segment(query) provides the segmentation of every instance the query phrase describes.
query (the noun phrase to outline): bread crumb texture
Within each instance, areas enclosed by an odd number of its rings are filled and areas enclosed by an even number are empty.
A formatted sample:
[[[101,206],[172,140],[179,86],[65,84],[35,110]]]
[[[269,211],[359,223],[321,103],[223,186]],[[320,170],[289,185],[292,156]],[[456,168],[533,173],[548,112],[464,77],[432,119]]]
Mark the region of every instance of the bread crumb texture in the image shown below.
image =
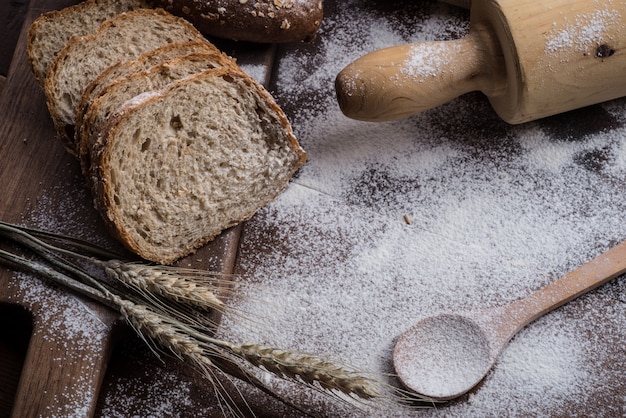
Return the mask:
[[[46,76],[44,89],[49,110],[58,134],[70,152],[80,157],[83,173],[93,193],[95,205],[115,235],[134,252],[151,261],[168,264],[191,253],[227,228],[247,219],[281,192],[297,169],[304,164],[305,157],[284,114],[267,91],[210,42],[190,23],[161,9],[126,10],[144,3],[133,0],[118,6],[90,0],[80,8],[60,11],[53,16],[57,25],[67,16],[73,22],[53,37],[69,39],[58,53],[48,50],[45,55],[54,58]],[[91,22],[102,21],[100,26],[79,36],[68,36],[77,24],[72,19],[81,19],[81,9]],[[41,30],[30,30],[39,37],[45,37]]]
[[[142,53],[170,43],[203,39],[202,35],[181,19],[159,10],[139,10],[125,13],[107,21],[92,34],[70,40],[59,54],[53,63],[46,77],[46,92],[50,112],[54,120],[61,124],[73,125],[75,120],[75,111],[83,92],[89,83],[110,66],[121,60],[130,60],[138,58]]]
[[[108,130],[99,166],[109,217],[128,246],[142,256],[153,261],[168,263],[191,252],[227,228],[248,218],[282,191],[295,171],[303,162],[304,154],[295,141],[285,117],[261,87],[247,77],[224,70],[209,70],[201,74],[180,81],[159,95],[150,95],[147,99],[131,105]]]

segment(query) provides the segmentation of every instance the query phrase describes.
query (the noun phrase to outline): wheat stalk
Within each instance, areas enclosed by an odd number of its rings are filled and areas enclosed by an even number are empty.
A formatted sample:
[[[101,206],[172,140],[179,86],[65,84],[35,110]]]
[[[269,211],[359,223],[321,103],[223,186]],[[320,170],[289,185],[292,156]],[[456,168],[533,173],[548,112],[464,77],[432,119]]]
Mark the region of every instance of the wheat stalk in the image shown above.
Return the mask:
[[[244,415],[215,375],[231,375],[252,384],[263,391],[302,412],[301,408],[278,394],[250,371],[250,367],[265,370],[277,377],[345,400],[337,394],[362,401],[399,405],[416,398],[351,368],[312,355],[255,344],[237,344],[212,337],[215,327],[213,323],[208,324],[196,319],[213,311],[223,312],[229,308],[217,295],[228,290],[213,273],[113,259],[103,260],[50,244],[34,235],[69,243],[101,257],[112,257],[113,255],[96,247],[52,234],[39,232],[0,222],[0,235],[13,242],[23,245],[48,262],[49,266],[0,249],[0,257],[16,265],[53,280],[57,283],[116,309],[144,341],[156,343],[203,373],[216,389],[217,396],[229,406],[235,415]],[[58,254],[77,258],[103,269],[107,277],[138,291],[135,296],[123,293],[116,287],[98,280]],[[212,277],[217,284],[209,283]]]
[[[382,393],[376,380],[366,377],[362,374],[339,366],[335,363],[324,360],[318,357],[251,343],[239,345],[231,344],[229,348],[236,354],[255,366],[263,368],[277,376],[288,379],[301,381],[311,386],[318,385],[324,390],[338,391],[346,395],[368,400],[381,397]]]

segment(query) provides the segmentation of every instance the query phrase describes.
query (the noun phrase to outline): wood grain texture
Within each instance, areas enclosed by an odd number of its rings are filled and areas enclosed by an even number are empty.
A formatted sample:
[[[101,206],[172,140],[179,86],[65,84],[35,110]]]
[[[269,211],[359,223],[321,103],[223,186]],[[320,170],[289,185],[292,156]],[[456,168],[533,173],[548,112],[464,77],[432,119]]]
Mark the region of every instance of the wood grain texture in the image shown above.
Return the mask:
[[[1,124],[0,139],[2,198],[0,205],[0,218],[9,222],[24,223],[45,191],[56,186],[60,175],[66,175],[71,179],[75,179],[78,168],[75,161],[66,153],[54,137],[53,128],[45,106],[43,95],[29,71],[25,53],[25,30],[22,30],[13,55],[0,105]],[[68,391],[76,386],[76,373],[80,370],[81,388],[96,392],[99,386],[102,373],[106,365],[106,354],[110,349],[110,339],[102,339],[102,353],[95,362],[84,350],[92,347],[84,341],[74,340],[61,345],[50,335],[56,332],[55,325],[60,318],[42,314],[47,306],[35,306],[23,303],[13,270],[2,268],[0,272],[0,301],[13,305],[27,305],[33,320],[33,327],[19,382],[11,408],[12,416],[45,416],[51,413],[65,415],[74,414],[77,406],[66,402]],[[58,7],[64,7],[67,2],[33,2],[25,18],[24,28],[42,12]],[[93,312],[106,322],[112,324],[116,317],[100,306],[92,306]],[[89,413],[93,411],[95,404],[93,400],[80,407]],[[89,362],[66,361],[90,357]],[[93,217],[94,213],[85,212],[84,217]],[[74,180],[76,188],[85,187]]]

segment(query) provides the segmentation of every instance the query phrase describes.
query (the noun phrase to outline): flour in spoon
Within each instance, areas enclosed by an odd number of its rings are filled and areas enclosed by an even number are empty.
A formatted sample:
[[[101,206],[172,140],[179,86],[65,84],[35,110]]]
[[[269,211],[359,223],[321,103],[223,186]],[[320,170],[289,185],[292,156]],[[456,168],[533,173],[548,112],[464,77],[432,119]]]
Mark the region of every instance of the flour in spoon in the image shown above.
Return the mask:
[[[444,400],[463,394],[477,384],[489,370],[492,356],[489,341],[483,331],[474,323],[461,317],[445,315],[427,319],[405,333],[397,343],[394,352],[394,363],[401,379],[406,386],[424,396]]]

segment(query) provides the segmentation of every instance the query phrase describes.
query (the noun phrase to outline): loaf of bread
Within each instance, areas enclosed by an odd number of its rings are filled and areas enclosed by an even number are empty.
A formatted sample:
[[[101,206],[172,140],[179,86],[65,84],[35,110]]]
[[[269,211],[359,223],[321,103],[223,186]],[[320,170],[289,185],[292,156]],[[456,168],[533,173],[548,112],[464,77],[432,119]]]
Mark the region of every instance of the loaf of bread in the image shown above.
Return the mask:
[[[236,40],[268,43],[279,42],[310,41],[315,37],[323,19],[323,0],[209,0],[205,1],[189,0],[87,0],[58,11],[47,12],[35,20],[29,29],[27,40],[27,55],[36,79],[43,89],[47,72],[56,55],[72,36],[83,36],[92,32],[106,20],[112,18],[121,13],[142,8],[161,7],[178,16],[185,18],[207,35]]]
[[[302,41],[309,41],[315,38],[317,32],[322,22],[323,14],[323,0],[161,0],[153,0],[153,3],[176,15],[184,17],[194,24],[199,30],[206,34],[218,37],[244,41],[271,43]]]
[[[140,71],[121,77],[102,89],[101,94],[85,107],[85,112],[82,116],[82,124],[77,125],[76,134],[79,155],[83,171],[89,181],[91,177],[89,173],[91,165],[91,150],[99,137],[110,116],[126,102],[144,93],[162,89],[174,82],[183,78],[214,68],[235,68],[234,61],[220,53],[210,52],[203,53],[192,53],[164,62],[144,71]]]
[[[221,52],[211,43],[203,41],[188,41],[190,42],[174,43],[168,44],[149,51],[142,54],[135,60],[125,61],[119,61],[106,69],[87,85],[82,95],[76,110],[74,145],[76,150],[80,153],[80,133],[82,128],[83,118],[88,109],[92,104],[103,92],[109,85],[130,75],[136,73],[146,71],[155,66],[175,58],[191,54],[212,54],[221,55],[221,58],[215,58],[225,62],[231,61],[228,64],[236,67],[234,60]]]
[[[59,137],[64,140],[69,151],[75,153],[72,129],[67,129],[74,126],[77,106],[86,87],[97,75],[116,62],[135,59],[142,53],[170,43],[194,40],[201,41],[205,39],[191,24],[160,9],[140,9],[124,13],[106,21],[93,33],[79,37],[72,37],[57,55],[46,74],[45,91],[48,108]]]
[[[79,128],[71,142],[66,138],[67,149],[73,153],[80,152],[81,164],[94,197],[94,204],[113,233],[131,250],[149,261],[167,264],[192,253],[225,229],[247,219],[284,190],[293,174],[304,164],[306,156],[295,138],[285,115],[265,89],[239,68],[234,60],[218,50],[184,19],[175,17],[161,9],[140,8],[108,18],[93,32],[71,37],[55,56],[46,75],[44,90],[51,115],[61,135],[75,122]],[[32,65],[35,76],[43,67],[37,60],[41,55],[34,54]],[[86,0],[91,4],[102,4],[103,0]],[[41,45],[52,45],[48,40],[41,39]]]
[[[29,28],[27,39],[27,56],[34,75],[39,84],[43,88],[48,69],[58,53],[72,36],[83,36],[92,32],[106,20],[126,11],[149,7],[147,2],[143,0],[87,0],[72,6],[68,7],[59,11],[50,11],[37,18]]]
[[[305,154],[299,145],[284,114],[264,88],[250,77],[230,69],[212,69],[181,80],[162,91],[143,94],[129,101],[110,118],[97,145],[92,150],[92,179],[96,205],[105,220],[128,247],[145,259],[166,264],[192,252],[227,228],[247,219],[282,192],[297,169],[304,164]]]

